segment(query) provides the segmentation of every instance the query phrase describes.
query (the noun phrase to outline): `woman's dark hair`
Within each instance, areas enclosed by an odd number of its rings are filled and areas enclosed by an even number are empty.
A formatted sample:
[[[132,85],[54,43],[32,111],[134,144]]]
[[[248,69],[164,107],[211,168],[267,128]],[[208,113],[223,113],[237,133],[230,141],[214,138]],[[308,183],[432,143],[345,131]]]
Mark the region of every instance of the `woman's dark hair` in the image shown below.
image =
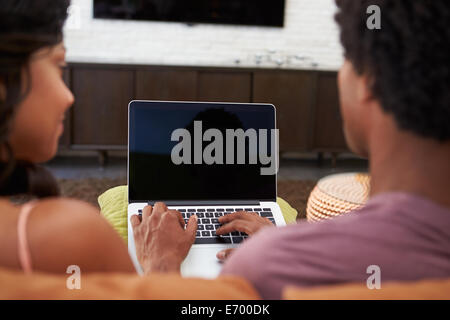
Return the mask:
[[[336,0],[339,10],[335,17],[341,29],[341,41],[345,52],[345,56],[353,65],[357,73],[367,75],[371,84],[371,90],[385,111],[393,115],[399,128],[412,132],[418,135],[443,142],[450,140],[450,65],[449,61],[450,53],[450,5],[448,0]],[[367,20],[374,12],[367,14],[367,9],[371,4],[380,7],[381,29],[370,30],[367,26]]]
[[[62,41],[62,28],[65,21],[70,0],[2,0],[0,7],[0,150],[5,158],[0,164],[0,195],[31,194],[38,197],[54,196],[60,194],[56,181],[45,168],[23,160],[15,159],[8,141],[12,123],[17,108],[30,91],[30,81],[29,64],[32,54],[42,48],[54,46]]]

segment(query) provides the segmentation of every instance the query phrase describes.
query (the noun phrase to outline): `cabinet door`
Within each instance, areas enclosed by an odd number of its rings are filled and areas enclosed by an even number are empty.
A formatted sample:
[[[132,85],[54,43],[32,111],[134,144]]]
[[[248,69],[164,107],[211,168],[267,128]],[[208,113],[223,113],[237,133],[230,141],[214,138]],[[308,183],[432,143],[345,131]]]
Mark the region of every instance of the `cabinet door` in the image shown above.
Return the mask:
[[[146,100],[192,101],[196,100],[197,78],[197,73],[194,71],[159,70],[138,70],[136,73],[136,99]]]
[[[279,132],[279,137],[280,141],[279,148],[280,152],[293,151],[302,151],[307,150],[309,142],[312,101],[314,86],[314,74],[306,72],[287,72],[279,71],[275,72],[267,71],[262,71],[254,73],[253,88],[253,98],[254,102],[265,103],[270,103],[276,106],[277,125]]]
[[[246,103],[251,102],[251,73],[239,72],[230,72],[200,71],[198,75],[198,101],[225,102],[237,102]]]
[[[73,69],[72,73],[73,87],[75,97],[73,125],[73,143],[79,145],[100,145],[104,146],[113,145],[127,145],[127,140],[128,117],[127,113],[128,105],[134,94],[133,82],[135,73],[131,70],[117,69],[106,69],[83,67],[78,67]]]
[[[313,148],[316,150],[332,150],[339,151],[348,149],[346,145],[345,138],[343,132],[342,121],[340,113],[338,89],[337,84],[337,73],[319,73],[318,77],[317,94],[317,101],[315,111],[315,119]]]

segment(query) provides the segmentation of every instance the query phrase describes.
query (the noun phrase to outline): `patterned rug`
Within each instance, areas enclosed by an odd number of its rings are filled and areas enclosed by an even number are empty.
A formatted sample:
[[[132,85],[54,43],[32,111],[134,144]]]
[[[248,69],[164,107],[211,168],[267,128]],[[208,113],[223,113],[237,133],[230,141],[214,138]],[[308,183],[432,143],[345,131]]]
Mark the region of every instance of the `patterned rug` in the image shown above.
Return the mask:
[[[105,178],[87,178],[85,179],[58,179],[62,196],[80,199],[88,202],[98,207],[97,197],[107,190],[113,187],[126,184],[126,178],[115,179]],[[299,214],[298,219],[305,218],[306,216],[306,204],[309,195],[316,183],[316,181],[305,180],[307,181],[297,180],[288,181],[283,180],[278,182],[278,196],[287,201],[293,208],[297,209]]]

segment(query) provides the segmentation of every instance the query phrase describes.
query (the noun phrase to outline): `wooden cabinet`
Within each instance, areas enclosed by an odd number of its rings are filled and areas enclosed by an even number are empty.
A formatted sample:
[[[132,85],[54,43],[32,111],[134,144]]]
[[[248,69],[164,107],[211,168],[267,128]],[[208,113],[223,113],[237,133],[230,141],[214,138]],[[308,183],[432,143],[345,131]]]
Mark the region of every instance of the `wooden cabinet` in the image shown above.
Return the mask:
[[[60,140],[60,146],[71,148],[101,150],[126,149],[127,141],[128,118],[127,111],[129,102],[134,99],[151,100],[197,101],[256,103],[270,103],[275,105],[277,114],[277,126],[280,131],[280,152],[327,151],[338,151],[347,150],[345,143],[339,111],[339,103],[335,72],[288,70],[229,68],[184,67],[121,65],[70,64],[70,69],[64,75],[64,79],[75,95],[75,104],[67,113],[64,133]]]
[[[193,101],[197,99],[197,73],[193,71],[161,70],[136,70],[136,92],[135,99],[146,100],[164,100],[187,101]]]
[[[310,123],[312,112],[312,108],[314,89],[314,78],[313,74],[306,72],[277,72],[267,71],[265,72],[255,72],[253,84],[253,101],[257,102],[274,104],[276,108],[277,126],[279,130],[280,148],[280,152],[289,151],[300,151],[308,149],[310,130]]]
[[[340,151],[347,150],[345,139],[342,126],[342,119],[340,114],[339,97],[337,83],[337,73],[321,73],[318,75],[317,90],[317,99],[314,110],[314,129],[312,149],[319,151]]]
[[[127,131],[128,127],[127,122],[128,116],[127,112],[128,104],[134,97],[134,74],[132,70],[120,69],[85,68],[81,67],[79,68],[74,68],[72,72],[73,89],[75,96],[75,103],[73,109],[73,139],[72,143],[75,145],[109,145],[114,146],[123,145],[127,145]]]
[[[198,101],[225,102],[251,102],[251,73],[227,72],[207,72],[201,71],[198,75],[198,87],[197,91]]]

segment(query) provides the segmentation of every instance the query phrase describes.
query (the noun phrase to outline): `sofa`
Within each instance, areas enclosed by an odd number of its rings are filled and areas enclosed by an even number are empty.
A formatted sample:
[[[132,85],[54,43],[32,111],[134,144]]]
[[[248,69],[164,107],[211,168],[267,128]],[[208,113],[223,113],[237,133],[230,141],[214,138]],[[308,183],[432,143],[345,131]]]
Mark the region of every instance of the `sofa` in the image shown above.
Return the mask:
[[[80,281],[80,289],[68,289],[67,283],[71,275],[57,275],[42,273],[34,273],[26,276],[22,271],[0,268],[0,299],[123,299],[180,300],[259,300],[260,296],[247,280],[236,277],[224,276],[211,280],[191,278],[184,278],[177,274],[153,274],[143,277],[137,275],[105,273],[101,274],[81,274]],[[450,299],[450,279],[435,279],[408,283],[389,283],[383,284],[381,289],[370,290],[363,284],[347,284],[313,288],[304,288],[288,287],[284,289],[282,297],[288,300],[306,300],[325,299],[329,300],[358,299]]]

